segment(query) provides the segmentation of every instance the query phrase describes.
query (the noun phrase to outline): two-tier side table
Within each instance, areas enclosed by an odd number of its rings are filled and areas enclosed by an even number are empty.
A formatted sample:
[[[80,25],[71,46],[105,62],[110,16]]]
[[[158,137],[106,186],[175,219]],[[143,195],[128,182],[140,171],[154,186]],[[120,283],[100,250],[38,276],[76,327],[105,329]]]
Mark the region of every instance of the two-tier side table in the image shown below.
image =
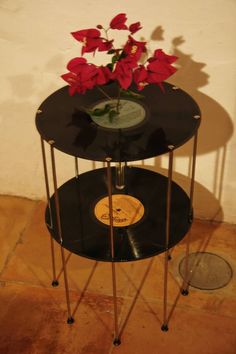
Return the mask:
[[[123,98],[122,103],[125,108],[121,121],[105,122],[98,117],[93,119],[86,112],[86,108],[100,106],[104,100],[104,95],[98,88],[88,91],[83,95],[69,96],[68,87],[63,87],[48,97],[40,106],[36,115],[36,124],[41,140],[47,199],[45,219],[51,238],[53,280],[52,285],[57,285],[54,251],[54,239],[58,242],[61,250],[68,314],[68,323],[73,323],[69,295],[69,289],[64,249],[80,256],[99,261],[110,262],[113,288],[114,312],[114,345],[120,344],[118,325],[115,266],[117,262],[135,261],[165,253],[164,272],[163,317],[162,331],[168,331],[167,308],[167,290],[169,250],[183,239],[190,229],[193,218],[193,198],[197,140],[197,134],[201,119],[198,105],[185,91],[165,82],[163,93],[157,85],[149,85],[142,91],[143,99]],[[191,173],[188,194],[172,180],[174,151],[193,137]],[[74,157],[75,175],[63,185],[58,186],[54,148]],[[156,157],[163,154],[168,154],[168,177],[145,168],[135,167],[131,162]],[[79,159],[103,162],[103,167],[79,174]],[[50,195],[48,167],[45,148],[45,142],[49,145],[54,192]],[[182,295],[188,294],[188,253],[189,245],[187,241],[186,254],[186,275],[182,289]],[[106,97],[116,97],[116,88],[113,83],[103,87]]]

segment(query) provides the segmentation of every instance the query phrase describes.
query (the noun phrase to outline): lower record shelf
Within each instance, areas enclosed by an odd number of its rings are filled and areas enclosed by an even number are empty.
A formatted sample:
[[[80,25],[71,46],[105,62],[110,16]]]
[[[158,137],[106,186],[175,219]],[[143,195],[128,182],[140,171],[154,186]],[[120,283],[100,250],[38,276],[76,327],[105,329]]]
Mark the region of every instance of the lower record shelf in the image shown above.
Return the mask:
[[[102,168],[84,173],[77,178],[73,178],[61,186],[58,190],[60,206],[60,216],[62,232],[62,246],[72,252],[84,257],[100,261],[114,261],[118,262],[139,260],[156,255],[165,251],[166,211],[167,178],[150,170],[128,166],[125,170],[125,187],[122,191],[115,188],[115,168],[112,168],[113,189],[112,194],[124,199],[124,209],[117,207],[114,211],[116,215],[128,213],[134,206],[131,201],[136,200],[142,208],[142,214],[129,226],[114,226],[114,258],[111,257],[110,232],[110,226],[100,220],[95,211],[107,195],[107,184],[106,169]],[[189,219],[190,204],[188,196],[176,183],[172,182],[170,225],[169,249],[181,241],[191,226]],[[56,220],[55,200],[54,195],[50,199],[52,218],[52,224],[50,220],[49,208],[46,209],[46,224],[54,226],[48,228],[53,238],[59,243],[59,238]],[[104,215],[108,215],[109,208],[105,199],[104,210]]]

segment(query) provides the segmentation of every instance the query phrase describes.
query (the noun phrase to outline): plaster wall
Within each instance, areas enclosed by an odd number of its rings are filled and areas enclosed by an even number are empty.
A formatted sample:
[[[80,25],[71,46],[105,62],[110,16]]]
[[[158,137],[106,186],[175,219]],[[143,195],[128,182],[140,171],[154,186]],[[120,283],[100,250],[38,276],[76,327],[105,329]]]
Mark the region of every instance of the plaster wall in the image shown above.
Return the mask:
[[[236,0],[169,0],[168,2],[149,0],[137,2],[133,0],[116,2],[109,0],[68,1],[0,0],[0,74],[1,84],[0,109],[0,194],[18,195],[35,199],[44,198],[45,194],[39,137],[34,124],[34,117],[38,106],[49,94],[65,85],[59,76],[66,71],[66,64],[72,58],[80,55],[80,45],[70,35],[71,31],[93,27],[99,23],[108,24],[111,18],[121,12],[126,12],[130,23],[140,21],[144,29],[136,34],[135,39],[143,37],[148,41],[150,50],[161,48],[167,52],[176,54],[179,58],[178,64],[179,70],[170,81],[185,90],[195,98],[202,110],[203,120],[199,133],[199,138],[194,205],[196,217],[235,223],[236,217],[236,170],[235,157],[236,145],[234,127],[236,116],[235,96],[236,88],[236,44],[235,40],[236,26]],[[175,152],[174,177],[187,191],[189,184],[189,157],[192,147],[191,141]],[[57,152],[59,184],[71,177],[74,173],[73,159]],[[162,157],[145,161],[147,167],[166,173],[167,162],[166,157]],[[95,166],[89,161],[80,160],[80,172],[88,170]],[[99,54],[93,59],[97,64],[104,63],[104,54]]]

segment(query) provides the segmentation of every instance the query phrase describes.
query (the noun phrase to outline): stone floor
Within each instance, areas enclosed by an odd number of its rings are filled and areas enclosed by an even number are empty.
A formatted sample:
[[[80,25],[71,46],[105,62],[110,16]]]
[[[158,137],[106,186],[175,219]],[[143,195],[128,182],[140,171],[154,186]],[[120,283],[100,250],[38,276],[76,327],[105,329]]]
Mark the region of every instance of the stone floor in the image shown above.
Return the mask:
[[[180,260],[185,256],[186,240],[174,248],[169,266],[168,285],[168,316],[169,332],[160,331],[163,313],[162,301],[163,291],[163,255],[142,261],[122,264],[117,264],[117,280],[119,327],[122,344],[117,347],[112,346],[113,324],[113,307],[111,273],[111,264],[99,263],[66,253],[72,311],[76,322],[72,325],[66,324],[67,314],[59,247],[55,243],[57,272],[59,279],[59,286],[54,289],[51,285],[52,275],[50,249],[50,239],[44,223],[44,213],[45,203],[41,201],[32,201],[16,197],[0,196],[0,247],[1,251],[0,264],[0,354],[96,354],[120,353],[125,354],[172,354],[236,354],[236,348],[236,226],[195,220],[191,232],[191,247],[190,252],[205,251],[219,255],[229,262],[234,272],[232,279],[228,285],[220,289],[212,291],[201,290],[191,287],[189,296],[185,297],[180,294],[181,279],[178,271]]]

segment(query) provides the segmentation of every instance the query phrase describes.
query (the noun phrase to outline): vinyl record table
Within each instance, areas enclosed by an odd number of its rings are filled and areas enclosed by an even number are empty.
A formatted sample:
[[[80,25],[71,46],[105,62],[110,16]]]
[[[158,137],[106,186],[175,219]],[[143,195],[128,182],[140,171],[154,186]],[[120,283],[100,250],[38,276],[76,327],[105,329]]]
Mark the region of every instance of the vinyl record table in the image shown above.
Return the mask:
[[[68,323],[73,323],[71,312],[64,248],[77,255],[99,261],[111,262],[114,306],[114,345],[120,344],[118,325],[115,266],[117,262],[135,261],[165,253],[164,271],[163,320],[162,331],[168,331],[167,312],[167,284],[169,249],[179,243],[190,230],[193,217],[193,197],[198,128],[201,120],[199,108],[193,99],[182,90],[168,83],[164,83],[164,93],[156,85],[149,85],[141,93],[145,96],[142,100],[122,98],[121,102],[124,113],[121,120],[110,122],[92,117],[84,112],[84,107],[97,107],[107,100],[98,88],[88,91],[83,95],[68,96],[68,87],[63,87],[48,97],[40,106],[36,115],[36,125],[41,138],[42,153],[47,197],[48,202],[45,215],[45,219],[51,238],[53,280],[52,285],[57,286],[54,251],[54,239],[60,244],[65,285],[68,314]],[[177,184],[172,179],[174,151],[193,137],[192,163],[189,195]],[[59,187],[57,183],[57,172],[54,148],[74,157],[75,176]],[[168,177],[147,169],[133,166],[130,162],[156,157],[163,154],[168,154]],[[79,158],[103,162],[105,167],[79,174]],[[54,193],[50,194],[49,179],[45,147],[45,142],[49,143]],[[116,88],[113,83],[102,87],[108,97],[116,97]],[[186,275],[182,290],[183,296],[188,294],[187,272],[188,268],[188,244],[186,246]]]

